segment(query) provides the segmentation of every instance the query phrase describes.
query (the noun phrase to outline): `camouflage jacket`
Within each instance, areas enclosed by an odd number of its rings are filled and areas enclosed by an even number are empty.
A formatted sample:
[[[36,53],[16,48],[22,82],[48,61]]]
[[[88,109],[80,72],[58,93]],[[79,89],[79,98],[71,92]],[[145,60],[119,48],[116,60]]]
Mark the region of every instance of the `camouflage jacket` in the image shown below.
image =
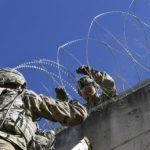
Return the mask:
[[[37,131],[36,121],[38,117],[43,117],[49,120],[53,121],[57,121],[64,124],[71,126],[77,125],[83,121],[84,121],[87,116],[87,112],[85,108],[80,104],[78,102],[74,103],[69,102],[57,101],[51,97],[40,95],[37,94],[32,91],[26,89],[22,92],[23,91],[16,91],[11,89],[5,88],[0,88],[0,137],[1,137],[12,143],[17,145],[23,150],[27,150],[27,146],[29,142],[30,143],[34,136]]]
[[[108,73],[104,72],[102,72],[92,69],[90,73],[90,75],[98,85],[99,86],[100,86],[102,91],[102,95],[98,95],[98,94],[93,97],[89,98],[91,99],[86,99],[87,101],[87,109],[88,109],[101,103],[115,96],[116,96],[116,88],[115,83],[113,79]]]

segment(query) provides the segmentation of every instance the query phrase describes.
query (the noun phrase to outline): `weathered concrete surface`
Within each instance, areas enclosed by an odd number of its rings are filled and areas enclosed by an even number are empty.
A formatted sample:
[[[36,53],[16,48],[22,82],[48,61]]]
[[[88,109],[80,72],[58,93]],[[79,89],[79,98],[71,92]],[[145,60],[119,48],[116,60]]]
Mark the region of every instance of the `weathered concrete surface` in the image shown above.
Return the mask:
[[[103,106],[98,106],[92,110],[90,117],[81,125],[71,128],[65,130],[57,135],[56,150],[70,150],[77,142],[83,138],[83,136],[87,136],[90,140],[92,144],[94,150],[150,150],[150,81],[148,80],[138,85],[131,90],[127,91],[114,100],[107,101]]]

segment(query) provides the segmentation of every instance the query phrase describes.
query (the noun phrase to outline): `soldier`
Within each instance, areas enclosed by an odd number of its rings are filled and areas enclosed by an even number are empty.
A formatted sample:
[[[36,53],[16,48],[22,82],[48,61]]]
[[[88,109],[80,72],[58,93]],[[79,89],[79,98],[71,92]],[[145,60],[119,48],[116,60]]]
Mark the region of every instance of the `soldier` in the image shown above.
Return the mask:
[[[76,71],[76,72],[84,75],[77,81],[77,88],[79,95],[83,97],[87,102],[87,107],[88,109],[101,103],[111,98],[116,96],[116,88],[115,83],[111,76],[105,72],[98,71],[91,67],[83,65],[84,66],[79,67]],[[102,94],[100,97],[98,93],[99,88],[103,89],[102,90]]]
[[[31,143],[36,136],[38,132],[38,127],[37,129],[36,121],[38,117],[43,117],[49,120],[62,123],[69,126],[73,126],[79,124],[85,120],[87,116],[87,112],[84,106],[83,106],[78,102],[56,101],[52,97],[48,97],[43,95],[39,95],[30,90],[26,89],[26,81],[24,77],[21,73],[16,70],[9,68],[0,69],[0,149],[9,150],[27,150],[28,145],[32,145]]]

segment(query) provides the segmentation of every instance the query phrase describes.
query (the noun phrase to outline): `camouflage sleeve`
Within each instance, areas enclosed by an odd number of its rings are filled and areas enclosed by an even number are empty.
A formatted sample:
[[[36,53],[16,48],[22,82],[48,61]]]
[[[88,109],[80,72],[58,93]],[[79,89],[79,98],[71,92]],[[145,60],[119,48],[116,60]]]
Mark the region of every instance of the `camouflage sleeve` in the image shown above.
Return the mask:
[[[113,79],[108,73],[104,72],[102,72],[92,69],[91,71],[91,75],[94,79],[99,86],[100,84],[100,86],[102,90],[103,94],[109,97],[112,97],[116,95],[116,88],[115,83]]]
[[[49,120],[56,121],[57,121],[66,125],[68,125],[73,126],[81,123],[86,119],[87,115],[87,111],[85,107],[83,106],[78,102],[72,103],[73,102],[60,101],[56,101],[51,97],[49,97],[41,95],[37,95],[36,93],[32,92],[28,92],[25,96],[26,106],[29,111],[30,109],[31,114],[35,117],[35,113],[38,117],[43,117]]]

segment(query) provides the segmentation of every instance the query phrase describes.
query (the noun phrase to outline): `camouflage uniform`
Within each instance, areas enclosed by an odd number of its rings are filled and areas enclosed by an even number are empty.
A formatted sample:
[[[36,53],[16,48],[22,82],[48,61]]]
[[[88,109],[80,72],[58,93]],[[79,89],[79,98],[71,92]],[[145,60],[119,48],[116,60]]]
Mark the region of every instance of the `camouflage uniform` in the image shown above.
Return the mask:
[[[18,79],[18,83],[16,84],[21,84],[23,88],[25,82],[25,80],[21,74],[15,70],[9,69],[0,69],[0,138],[1,136],[0,142],[0,146],[2,145],[6,147],[6,148],[10,150],[13,145],[16,149],[28,150],[27,149],[28,145],[32,140],[37,132],[37,128],[36,121],[38,117],[43,117],[49,120],[53,121],[57,121],[66,125],[73,126],[78,124],[85,120],[87,116],[87,112],[85,108],[80,104],[78,102],[74,103],[69,102],[65,101],[56,101],[52,97],[48,97],[43,95],[39,95],[32,91],[22,88],[20,89],[15,89],[7,88],[7,86],[6,82],[11,83],[17,82],[17,78]],[[24,83],[20,83],[23,79]]]
[[[90,98],[86,99],[87,103],[87,107],[88,109],[105,101],[112,97],[116,96],[116,88],[115,83],[111,76],[108,73],[104,72],[98,71],[88,66],[81,66],[75,71],[78,73],[80,73],[86,75],[82,77],[78,80],[77,87],[79,93],[81,96],[80,91],[80,89],[88,83],[84,83],[87,82],[91,82],[95,88],[97,92],[95,95]],[[99,86],[102,90],[102,95],[98,95],[98,92]]]

